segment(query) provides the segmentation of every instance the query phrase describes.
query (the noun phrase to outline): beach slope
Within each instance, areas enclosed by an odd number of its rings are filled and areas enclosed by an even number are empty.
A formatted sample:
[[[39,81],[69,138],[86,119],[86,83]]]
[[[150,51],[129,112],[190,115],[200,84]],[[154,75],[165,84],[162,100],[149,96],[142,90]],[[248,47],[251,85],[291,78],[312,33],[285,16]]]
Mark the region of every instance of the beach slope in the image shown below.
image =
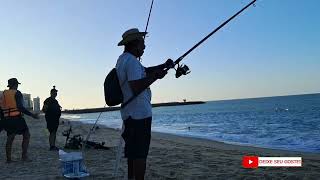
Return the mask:
[[[320,154],[312,153],[304,153],[284,151],[233,145],[212,141],[193,138],[189,138],[160,133],[153,133],[147,166],[146,179],[179,179],[183,180],[194,179],[286,179],[318,179],[320,176]],[[49,151],[48,142],[48,134],[45,121],[42,116],[41,119],[37,120],[26,118],[31,134],[31,140],[29,150],[29,155],[33,162],[24,162],[20,161],[22,136],[16,136],[13,148],[13,159],[18,161],[10,164],[5,164],[5,146],[6,134],[3,130],[0,135],[0,179],[63,179],[57,151]],[[111,150],[101,150],[89,149],[84,151],[85,161],[86,165],[90,174],[89,179],[114,179],[112,175],[115,162],[116,152],[116,147],[119,141],[119,131],[100,126],[91,136],[90,140],[100,142],[104,141]],[[303,161],[303,167],[297,168],[277,168],[273,167],[253,169],[246,169],[242,167],[242,157],[245,155],[268,156],[285,156],[302,157]],[[92,126],[76,122],[71,122],[73,130],[73,134],[81,134],[85,137]],[[64,147],[65,139],[61,132],[69,128],[68,121],[64,120],[65,123],[59,127],[57,141],[57,147]],[[126,176],[126,160],[122,159],[120,166],[119,175],[123,177]]]

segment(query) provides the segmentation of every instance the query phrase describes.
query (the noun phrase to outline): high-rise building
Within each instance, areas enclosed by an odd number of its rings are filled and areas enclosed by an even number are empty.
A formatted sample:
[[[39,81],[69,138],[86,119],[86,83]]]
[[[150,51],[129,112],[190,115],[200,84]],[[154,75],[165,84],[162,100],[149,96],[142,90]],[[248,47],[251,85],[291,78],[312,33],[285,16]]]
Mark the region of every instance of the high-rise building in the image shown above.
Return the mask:
[[[39,113],[40,111],[40,98],[38,97],[34,98],[33,99],[33,108],[34,112]]]
[[[24,107],[29,110],[32,110],[33,108],[33,104],[31,98],[31,94],[29,94],[23,93],[22,96],[23,94],[24,103]]]

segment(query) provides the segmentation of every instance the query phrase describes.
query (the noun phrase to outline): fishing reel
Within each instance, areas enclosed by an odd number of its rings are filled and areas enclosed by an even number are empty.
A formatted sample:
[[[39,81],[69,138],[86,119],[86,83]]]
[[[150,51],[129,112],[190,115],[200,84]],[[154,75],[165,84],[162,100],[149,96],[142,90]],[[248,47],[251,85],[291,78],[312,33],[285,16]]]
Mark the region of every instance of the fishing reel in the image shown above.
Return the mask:
[[[188,66],[183,64],[181,66],[179,63],[177,69],[175,69],[176,71],[176,76],[175,74],[176,78],[177,78],[181,77],[180,76],[189,74],[191,72]]]

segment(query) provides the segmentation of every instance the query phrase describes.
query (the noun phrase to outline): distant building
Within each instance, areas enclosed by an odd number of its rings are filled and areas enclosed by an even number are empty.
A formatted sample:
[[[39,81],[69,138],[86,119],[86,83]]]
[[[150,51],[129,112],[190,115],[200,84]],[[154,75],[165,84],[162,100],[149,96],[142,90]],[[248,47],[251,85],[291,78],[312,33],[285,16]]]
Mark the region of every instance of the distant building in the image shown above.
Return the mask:
[[[27,94],[23,93],[24,105],[25,108],[29,110],[33,110],[33,104],[31,98],[31,94]]]
[[[36,113],[40,112],[40,98],[38,97],[34,98],[33,99],[33,109]]]

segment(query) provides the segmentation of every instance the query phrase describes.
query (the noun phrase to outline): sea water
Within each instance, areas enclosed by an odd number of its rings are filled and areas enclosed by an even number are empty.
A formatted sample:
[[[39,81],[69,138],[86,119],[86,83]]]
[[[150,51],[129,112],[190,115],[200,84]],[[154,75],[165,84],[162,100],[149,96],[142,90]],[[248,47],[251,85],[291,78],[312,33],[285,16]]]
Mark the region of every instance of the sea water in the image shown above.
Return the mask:
[[[309,152],[320,152],[320,94],[310,94],[306,95],[284,96],[275,97],[257,98],[233,100],[211,101],[204,104],[180,106],[161,107],[153,108],[153,114],[152,131],[167,133],[184,136],[195,137],[224,142],[234,144],[238,144],[278,149]],[[109,127],[119,129],[122,123],[119,110],[111,112],[103,112],[98,123]],[[91,114],[63,115],[63,117],[74,121],[80,121],[86,123],[94,123],[100,113],[89,113]]]

